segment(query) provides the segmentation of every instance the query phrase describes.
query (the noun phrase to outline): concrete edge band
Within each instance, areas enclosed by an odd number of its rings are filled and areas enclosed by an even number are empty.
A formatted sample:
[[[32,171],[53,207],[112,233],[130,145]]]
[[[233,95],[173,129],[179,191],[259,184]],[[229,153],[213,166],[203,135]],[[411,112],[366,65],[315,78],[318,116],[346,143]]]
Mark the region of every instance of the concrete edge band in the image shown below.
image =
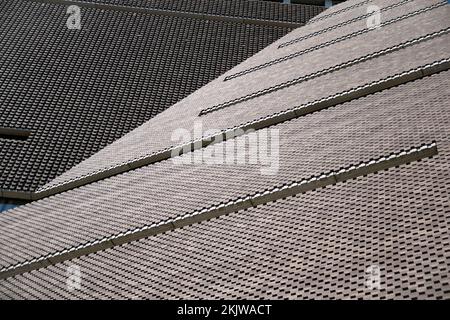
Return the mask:
[[[371,1],[372,0],[367,0],[360,2],[345,8],[338,10],[335,12],[321,16],[317,17],[313,17],[308,23],[309,24],[313,24],[317,22],[325,20],[329,18],[340,14],[344,12],[352,10],[367,3]]]
[[[242,198],[234,199],[229,202],[191,213],[157,224],[146,226],[75,247],[8,267],[0,269],[0,280],[34,270],[118,246],[152,236],[160,234],[214,218],[261,205],[274,201],[338,183],[419,160],[437,155],[438,151],[436,141],[422,146],[412,148],[407,151],[403,151],[348,167],[336,170],[296,182],[277,187],[267,191]]]
[[[282,43],[278,45],[277,49],[281,49],[297,43],[302,41],[316,36],[341,27],[364,19],[370,16],[371,14],[367,13],[365,14],[323,29],[311,33],[304,36],[298,37]],[[441,1],[434,4],[406,14],[392,19],[382,23],[381,26],[388,25],[417,15],[437,8],[442,6],[446,4],[446,0],[439,0]],[[393,4],[386,7],[381,8],[381,12],[388,11],[396,8],[415,0],[403,0]]]
[[[321,44],[286,55],[280,57],[244,70],[231,74],[227,76],[223,79],[224,82],[232,80],[272,66],[293,59],[297,58],[301,56],[330,46],[376,30],[376,29],[363,28],[354,32],[322,43]],[[401,21],[408,18],[419,14],[436,8],[445,4],[440,2],[438,6],[435,5],[421,9],[393,19],[387,21],[381,24],[382,27]],[[300,38],[298,38],[286,43],[294,43],[294,40],[298,42]],[[278,48],[280,48],[281,44]]]
[[[226,129],[214,136],[204,137],[201,141],[201,148],[216,143],[215,140],[220,137],[219,141],[226,141],[228,136],[238,137],[240,132],[250,129],[258,130],[282,123],[299,117],[357,99],[410,82],[450,69],[450,57],[403,73],[402,74],[390,77],[350,90],[304,105],[300,106],[240,125],[230,129]],[[10,198],[37,200],[73,189],[141,167],[170,159],[174,150],[195,150],[199,149],[199,141],[193,141],[184,145],[172,147],[109,169],[104,170],[85,176],[81,177],[31,193],[21,193],[17,192],[9,193]],[[3,193],[8,192],[3,189]],[[181,151],[180,155],[185,152]],[[24,197],[17,197],[21,195]]]
[[[71,5],[76,5],[83,8],[87,8],[103,10],[118,11],[136,13],[159,15],[184,18],[192,18],[196,19],[229,22],[277,27],[296,28],[306,25],[304,23],[284,22],[283,21],[243,18],[231,16],[206,14],[182,11],[177,11],[160,9],[128,6],[109,4],[102,3],[84,2],[73,0],[26,0],[32,2],[64,5],[70,6]]]
[[[268,94],[305,82],[309,81],[316,78],[363,63],[370,60],[378,58],[409,47],[441,36],[450,33],[450,27],[416,38],[411,39],[402,43],[359,57],[331,67],[290,80],[260,90],[207,108],[200,111],[199,116],[201,116],[224,109],[237,104]]]

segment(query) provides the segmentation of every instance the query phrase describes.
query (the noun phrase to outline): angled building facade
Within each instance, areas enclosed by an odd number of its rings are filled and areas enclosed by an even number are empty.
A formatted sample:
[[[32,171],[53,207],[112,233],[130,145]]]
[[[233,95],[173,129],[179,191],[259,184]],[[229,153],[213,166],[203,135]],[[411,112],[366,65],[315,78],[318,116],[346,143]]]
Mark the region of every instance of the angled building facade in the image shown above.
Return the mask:
[[[33,199],[36,190],[188,95],[297,27],[303,25],[312,17],[323,11],[324,7],[307,5],[286,5],[256,1],[227,1],[219,0],[197,1],[107,1],[1,0],[0,5],[0,75],[0,105],[2,109],[0,120],[0,203],[17,204]],[[81,20],[80,29],[68,29],[68,8],[75,3],[80,8]]]
[[[450,6],[443,0],[350,0],[332,7],[274,42],[267,47],[35,191],[35,201],[0,214],[0,297],[7,299],[118,299],[235,298],[266,299],[450,299],[449,249],[450,113]],[[72,274],[78,279],[73,286],[66,281]]]

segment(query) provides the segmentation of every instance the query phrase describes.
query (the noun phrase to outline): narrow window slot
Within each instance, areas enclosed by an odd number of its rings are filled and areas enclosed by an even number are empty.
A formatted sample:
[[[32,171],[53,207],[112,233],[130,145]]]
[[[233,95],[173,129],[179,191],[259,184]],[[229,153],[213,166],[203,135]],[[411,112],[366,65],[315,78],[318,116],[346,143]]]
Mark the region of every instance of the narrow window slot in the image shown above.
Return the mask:
[[[0,139],[14,140],[23,141],[27,140],[31,134],[31,131],[27,130],[19,129],[8,128],[4,128],[0,127]]]

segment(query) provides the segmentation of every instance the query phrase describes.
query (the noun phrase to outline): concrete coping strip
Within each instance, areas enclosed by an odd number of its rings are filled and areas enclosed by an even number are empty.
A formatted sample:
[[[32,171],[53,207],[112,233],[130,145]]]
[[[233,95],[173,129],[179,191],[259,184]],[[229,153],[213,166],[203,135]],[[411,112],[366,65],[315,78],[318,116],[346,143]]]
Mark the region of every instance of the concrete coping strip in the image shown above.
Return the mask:
[[[76,5],[83,8],[118,11],[135,13],[148,14],[167,16],[185,18],[192,18],[196,19],[229,22],[267,26],[291,28],[296,28],[306,25],[303,23],[298,23],[283,21],[258,19],[246,18],[232,16],[208,14],[183,11],[168,10],[152,8],[139,7],[118,5],[93,2],[84,2],[73,0],[27,0],[33,2],[65,5],[69,6],[72,5]]]
[[[225,141],[229,139],[237,137],[249,129],[258,130],[272,126],[338,105],[347,102],[357,99],[403,84],[450,69],[450,57],[449,57],[411,70],[344,91],[280,112],[244,123],[235,127],[226,129],[214,135],[204,137],[198,140],[194,140],[185,144],[170,147],[132,160],[112,167],[98,170],[95,172],[40,189],[31,194],[31,200],[37,200],[48,196],[57,194],[94,182],[141,167],[170,159],[174,151],[180,156],[187,150],[193,151],[217,143],[217,141]],[[27,197],[29,193],[24,193]],[[10,198],[14,198],[12,194]]]
[[[313,176],[296,182],[292,182],[250,195],[237,198],[212,206],[157,223],[144,226],[83,244],[14,265],[6,267],[0,270],[0,280],[13,276],[72,259],[132,242],[141,239],[160,234],[214,218],[261,205],[274,201],[338,183],[419,160],[437,155],[438,151],[436,141],[406,150],[402,150],[377,159],[373,159],[354,165]]]
[[[340,70],[386,55],[400,50],[441,36],[450,33],[450,27],[447,27],[438,31],[391,46],[387,48],[358,57],[353,59],[315,72],[277,84],[246,95],[206,108],[200,111],[199,116],[202,116],[249,100],[296,85]]]
[[[325,28],[302,36],[298,37],[282,43],[278,45],[278,49],[280,49],[313,37],[320,35],[329,31],[332,31],[343,26],[359,21],[371,16],[373,13],[367,13],[353,18]],[[391,24],[398,21],[421,13],[435,8],[440,6],[445,5],[446,2],[441,0],[441,2],[415,11],[407,14],[400,17],[389,20]],[[381,12],[387,11],[396,8],[405,4],[411,2],[411,0],[402,0],[388,6],[381,8]],[[383,23],[379,26],[385,26],[387,23]],[[365,28],[368,30],[373,30],[375,29]]]
[[[364,28],[351,33],[319,44],[312,47],[307,48],[269,61],[258,65],[227,76],[222,81],[228,81],[266,68],[292,59],[297,58],[303,55],[338,43],[361,35],[367,33],[372,32],[378,29]],[[381,23],[380,27],[386,26],[414,16],[423,12],[431,10],[439,6],[445,5],[445,3],[440,3],[436,5],[418,10],[402,16]]]
[[[317,22],[325,20],[329,18],[354,9],[358,7],[362,6],[372,1],[370,0],[364,0],[353,5],[346,7],[343,8],[331,13],[318,16],[319,17],[314,17],[307,23],[309,24],[313,24]]]

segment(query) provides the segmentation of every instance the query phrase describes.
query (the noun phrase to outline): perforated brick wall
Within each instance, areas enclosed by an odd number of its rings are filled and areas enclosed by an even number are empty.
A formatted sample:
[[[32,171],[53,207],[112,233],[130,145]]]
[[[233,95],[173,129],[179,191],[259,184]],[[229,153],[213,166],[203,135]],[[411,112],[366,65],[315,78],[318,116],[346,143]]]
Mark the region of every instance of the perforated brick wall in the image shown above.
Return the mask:
[[[447,138],[446,133],[450,125],[450,119],[444,101],[449,98],[446,89],[450,84],[450,71],[439,74],[322,111],[275,126],[280,131],[279,171],[274,175],[261,175],[261,164],[233,165],[178,165],[169,160],[154,164],[107,179],[18,208],[13,212],[0,216],[0,263],[4,267],[96,240],[147,224],[156,223],[216,204],[223,203],[240,196],[266,190],[275,186],[302,179],[403,150],[435,140],[439,147]]]
[[[5,298],[138,298],[195,299],[199,298],[298,299],[354,299],[358,298],[373,299],[437,299],[450,298],[450,281],[448,271],[448,263],[450,256],[450,236],[448,228],[450,209],[448,201],[450,146],[448,140],[437,157],[386,171],[237,213],[94,254],[26,274],[0,281],[0,297]],[[80,267],[82,278],[80,290],[68,291],[67,286],[67,268],[74,265]],[[379,268],[379,279],[370,286],[367,272],[372,268]]]
[[[219,0],[188,0],[186,1],[172,0],[81,0],[84,1],[98,3],[103,3],[136,7],[175,11],[188,12],[203,14],[230,16],[253,19],[270,20],[282,21],[298,23],[305,23],[310,19],[326,9],[322,6],[297,4],[287,5],[279,3],[260,1],[238,0],[229,1]]]
[[[405,5],[397,7],[386,13],[387,18],[403,16],[424,7],[433,7],[433,9],[394,23],[371,32],[356,36],[323,48],[318,48],[300,56],[229,81],[223,81],[227,73],[178,103],[96,154],[55,179],[45,187],[51,187],[111,167],[120,165],[177,144],[171,140],[171,133],[180,127],[191,131],[195,121],[202,121],[203,129],[227,129],[298,106],[309,103],[391,77],[427,64],[449,58],[450,34],[446,33],[427,39],[427,35],[449,28],[448,17],[450,9],[447,5],[435,7],[442,0],[423,0],[419,6]],[[323,29],[323,24],[314,24],[308,27],[298,28],[229,72],[230,74],[247,69],[246,66],[260,65],[281,57],[312,47],[313,40],[299,43],[279,50],[278,45],[293,38]],[[224,109],[199,117],[200,112],[206,108],[247,96],[251,98],[231,105]],[[320,72],[353,59],[365,58],[365,60],[341,67],[327,73],[297,83],[295,79]],[[365,20],[360,20],[350,25],[346,32],[352,27],[354,31],[365,29]],[[378,4],[387,6],[402,0],[378,0]],[[366,12],[360,8],[351,12],[356,17]],[[335,31],[330,31],[332,38],[340,37],[339,28]],[[383,50],[398,45],[395,50],[383,54]],[[322,44],[321,37],[314,37],[317,45]],[[401,46],[406,41],[414,41],[407,46]],[[149,134],[158,138],[151,140],[147,139]],[[373,53],[382,51],[378,56],[370,57]],[[327,27],[337,22],[326,21]],[[421,41],[415,42],[419,37],[424,37]],[[340,17],[332,17],[338,21]],[[434,50],[439,47],[443,50]]]
[[[11,1],[1,0],[0,5],[0,74],[1,107],[0,127],[31,130],[32,134],[26,141],[0,139],[0,189],[14,191],[33,191],[69,169],[210,81],[288,32],[287,28],[254,25],[122,12],[112,10],[82,9],[82,30],[67,30],[66,25],[66,6],[19,0]]]

